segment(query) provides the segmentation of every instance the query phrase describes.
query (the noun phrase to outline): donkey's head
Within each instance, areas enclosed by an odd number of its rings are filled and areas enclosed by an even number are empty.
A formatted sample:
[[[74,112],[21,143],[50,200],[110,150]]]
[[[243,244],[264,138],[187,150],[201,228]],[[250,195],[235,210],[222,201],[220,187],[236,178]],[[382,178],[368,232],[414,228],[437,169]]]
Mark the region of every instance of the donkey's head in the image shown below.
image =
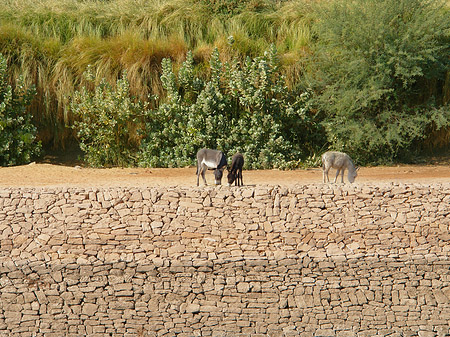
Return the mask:
[[[223,174],[224,167],[220,168],[214,170],[215,182],[216,185],[221,185],[221,182]]]
[[[230,170],[227,176],[228,184],[230,187],[235,180],[236,178],[236,176],[235,172],[231,171]]]
[[[359,167],[354,168],[353,170],[349,169],[348,172],[348,179],[350,183],[353,183],[354,182],[356,177],[357,177],[357,172],[359,169]]]

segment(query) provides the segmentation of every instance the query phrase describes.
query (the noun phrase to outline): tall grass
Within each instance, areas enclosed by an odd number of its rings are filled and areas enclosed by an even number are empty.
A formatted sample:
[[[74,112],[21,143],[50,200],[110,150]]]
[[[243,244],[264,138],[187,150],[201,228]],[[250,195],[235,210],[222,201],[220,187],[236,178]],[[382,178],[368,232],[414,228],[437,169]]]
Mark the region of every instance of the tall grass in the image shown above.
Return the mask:
[[[94,0],[87,1],[75,0],[2,0],[0,4],[0,51],[7,59],[11,84],[20,75],[24,76],[27,83],[36,85],[39,94],[31,110],[38,126],[39,136],[44,143],[63,148],[72,136],[70,129],[65,127],[74,119],[66,112],[67,99],[83,82],[82,75],[89,64],[94,67],[98,82],[104,77],[113,84],[123,70],[127,70],[132,92],[144,100],[150,94],[162,94],[159,77],[161,60],[165,57],[171,57],[177,66],[183,61],[187,50],[192,50],[199,69],[205,68],[214,47],[219,47],[223,59],[261,55],[273,42],[277,45],[285,64],[285,70],[289,81],[292,85],[300,70],[298,62],[307,51],[311,38],[307,13],[308,0],[283,1],[269,0],[244,1],[232,14],[217,13],[204,0],[112,0],[108,1]],[[235,42],[232,47],[228,44],[228,37],[233,35]]]
[[[303,16],[298,9],[304,9],[303,0],[286,1],[278,4],[273,0],[268,1],[274,4],[260,9],[256,6],[250,6],[238,14],[231,16],[215,15],[206,3],[199,0],[112,0],[107,2],[98,0],[87,1],[73,0],[5,0],[0,3],[0,20],[25,28],[31,33],[38,36],[57,39],[66,44],[75,37],[84,36],[104,38],[123,34],[130,30],[139,33],[142,38],[156,38],[176,36],[185,40],[189,48],[193,48],[196,44],[205,42],[214,43],[218,36],[229,34],[236,28],[246,31],[249,36],[267,39],[269,45],[278,34],[278,30],[284,34],[287,26],[296,32],[298,22]]]

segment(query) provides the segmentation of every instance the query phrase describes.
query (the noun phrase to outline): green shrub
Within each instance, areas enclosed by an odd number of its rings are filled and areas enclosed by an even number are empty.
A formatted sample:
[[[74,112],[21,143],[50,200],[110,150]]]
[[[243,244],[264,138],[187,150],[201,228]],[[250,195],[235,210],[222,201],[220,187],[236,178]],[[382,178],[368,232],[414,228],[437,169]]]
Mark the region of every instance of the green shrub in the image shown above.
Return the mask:
[[[30,104],[35,95],[35,91],[34,87],[26,89],[21,78],[17,82],[14,90],[8,83],[6,78],[7,74],[7,63],[4,57],[0,53],[0,166],[8,166],[29,163],[34,157],[40,154],[41,148],[41,143],[36,140],[36,128],[32,122],[32,115],[27,112],[27,108]]]
[[[288,1],[262,0],[166,0],[162,1],[126,0],[91,1],[69,0],[27,0],[15,1],[0,1],[0,51],[8,61],[9,81],[23,75],[26,85],[34,84],[37,89],[37,97],[31,108],[40,138],[45,145],[62,147],[73,141],[74,131],[65,125],[73,123],[73,115],[67,113],[67,98],[83,84],[82,75],[88,64],[95,66],[97,82],[104,78],[110,83],[114,83],[123,71],[127,71],[132,94],[145,101],[149,94],[162,96],[160,77],[160,66],[162,58],[172,58],[174,66],[177,70],[187,50],[192,50],[198,66],[207,69],[209,56],[216,45],[221,51],[221,55],[226,59],[228,51],[243,58],[261,55],[272,43],[276,43],[281,53],[288,55],[289,65],[284,70],[292,75],[287,77],[290,85],[297,77],[296,61],[303,56],[302,50],[309,42],[309,22],[302,17],[309,1],[301,0]],[[231,34],[236,37],[235,49],[227,48],[226,40]]]
[[[189,53],[177,76],[173,72],[171,61],[165,58],[162,65],[163,71],[161,78],[168,99],[148,116],[146,136],[143,142],[140,163],[145,166],[181,166],[195,164],[195,152],[203,147],[219,149],[230,156],[238,150],[246,156],[246,168],[296,167],[300,158],[310,155],[313,151],[312,136],[317,130],[315,122],[308,108],[308,93],[298,95],[286,87],[284,78],[280,73],[279,63],[275,46],[263,56],[247,60],[242,64],[235,60],[230,63],[222,63],[217,48],[213,53],[210,59],[209,75],[206,81],[195,76],[193,56]]]
[[[331,2],[323,2],[316,12],[315,33],[317,37],[314,49],[314,55],[309,72],[309,83],[317,95],[316,105],[323,115],[328,141],[332,147],[349,152],[361,163],[376,162],[388,162],[406,155],[426,136],[434,120],[446,120],[439,126],[444,127],[449,126],[450,116],[447,109],[433,109],[442,105],[442,91],[445,75],[449,68],[450,36],[450,15],[438,1],[410,0],[359,0],[353,1],[338,0]]]
[[[147,105],[133,99],[130,94],[130,90],[126,72],[117,80],[115,88],[104,80],[95,86],[93,72],[89,69],[84,73],[88,84],[70,98],[70,109],[76,117],[73,127],[76,131],[80,142],[80,147],[85,155],[84,159],[86,163],[94,167],[115,166],[126,166],[135,165],[139,141],[136,135],[139,122]],[[92,91],[88,87],[93,87]]]

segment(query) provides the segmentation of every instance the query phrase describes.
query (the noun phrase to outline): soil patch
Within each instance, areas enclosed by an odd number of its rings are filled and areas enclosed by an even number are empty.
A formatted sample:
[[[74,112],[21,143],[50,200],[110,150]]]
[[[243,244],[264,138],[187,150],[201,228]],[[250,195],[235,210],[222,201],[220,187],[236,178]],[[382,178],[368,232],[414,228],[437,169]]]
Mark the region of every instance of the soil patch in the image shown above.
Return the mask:
[[[0,168],[0,187],[94,187],[98,188],[107,187],[141,187],[172,186],[196,186],[196,167],[170,169],[156,168],[117,168],[103,169],[83,168],[79,166],[58,165],[42,163]],[[418,165],[406,165],[391,167],[364,167],[359,170],[356,183],[396,182],[411,183],[429,183],[450,182],[450,166],[444,165],[434,165],[430,166]],[[243,172],[244,185],[287,185],[317,183],[322,183],[322,168],[313,168],[287,171],[277,170],[248,170]],[[207,182],[212,185],[214,181],[213,174],[210,170],[206,175]],[[331,169],[329,177],[334,181],[335,171]],[[200,178],[200,186],[204,185]],[[227,183],[224,178],[222,183]]]

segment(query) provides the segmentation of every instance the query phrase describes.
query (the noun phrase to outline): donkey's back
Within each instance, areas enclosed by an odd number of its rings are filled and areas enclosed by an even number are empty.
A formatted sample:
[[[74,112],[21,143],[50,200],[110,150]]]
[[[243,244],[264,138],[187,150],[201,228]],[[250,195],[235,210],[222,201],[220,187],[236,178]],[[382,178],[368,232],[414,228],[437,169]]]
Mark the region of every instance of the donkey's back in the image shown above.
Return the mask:
[[[327,151],[329,152],[325,152],[322,156],[322,162],[324,166],[326,166],[338,169],[339,168],[347,167],[351,161],[350,157],[345,153],[337,151]]]

